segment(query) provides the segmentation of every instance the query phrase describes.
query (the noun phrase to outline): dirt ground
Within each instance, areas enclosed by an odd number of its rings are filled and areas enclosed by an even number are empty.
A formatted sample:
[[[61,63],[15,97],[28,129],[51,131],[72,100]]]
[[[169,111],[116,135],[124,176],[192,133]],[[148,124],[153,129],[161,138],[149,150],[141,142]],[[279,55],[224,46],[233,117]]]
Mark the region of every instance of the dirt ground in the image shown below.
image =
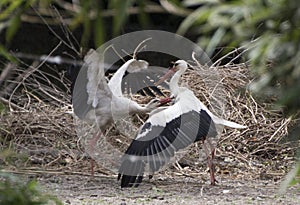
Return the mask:
[[[140,204],[286,204],[299,204],[300,198],[299,190],[300,185],[289,188],[285,194],[279,194],[278,191],[280,180],[274,179],[252,179],[246,175],[237,179],[234,177],[226,175],[218,175],[217,178],[219,182],[217,186],[211,186],[209,183],[209,177],[208,173],[201,173],[195,176],[180,176],[173,172],[169,171],[162,174],[158,174],[150,181],[146,178],[139,188],[131,188],[121,189],[115,175],[107,176],[96,174],[93,178],[87,174],[82,174],[69,172],[43,172],[26,174],[25,176],[31,179],[37,179],[42,189],[51,194],[56,196],[65,204],[84,204],[88,205],[97,204],[115,204],[119,205]]]

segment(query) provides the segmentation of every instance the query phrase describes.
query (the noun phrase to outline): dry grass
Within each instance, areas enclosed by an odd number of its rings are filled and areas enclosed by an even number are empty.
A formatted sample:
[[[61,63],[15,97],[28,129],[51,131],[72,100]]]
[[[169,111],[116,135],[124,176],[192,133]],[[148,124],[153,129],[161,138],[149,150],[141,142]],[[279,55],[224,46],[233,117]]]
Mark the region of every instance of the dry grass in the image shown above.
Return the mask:
[[[280,110],[272,110],[271,104],[264,101],[259,102],[245,89],[252,79],[246,64],[219,66],[212,68],[199,67],[197,71],[189,70],[183,77],[183,84],[188,85],[201,100],[205,104],[217,115],[229,120],[249,126],[242,130],[225,128],[217,140],[217,172],[238,177],[265,177],[275,177],[284,175],[293,161],[294,151],[299,144],[293,147],[283,142],[289,128],[294,122],[290,119],[284,118]],[[21,160],[17,158],[8,158],[4,153],[0,155],[1,163],[13,168],[18,168],[36,170],[40,169],[44,170],[73,171],[77,169],[84,170],[87,166],[85,158],[84,149],[76,132],[76,128],[83,124],[76,121],[71,116],[69,84],[63,73],[54,72],[50,75],[40,70],[37,63],[26,69],[16,68],[15,75],[20,76],[18,81],[8,80],[6,88],[10,85],[11,89],[5,91],[9,95],[2,95],[2,101],[6,103],[9,110],[1,114],[0,134],[1,138],[0,145],[1,150],[11,149],[18,154],[28,156]],[[204,168],[206,163],[199,163],[199,156],[203,155],[200,144],[191,145],[188,153],[174,166],[176,172],[186,175],[192,176]],[[126,148],[130,141],[113,129],[106,133],[107,138],[116,139],[112,146]],[[136,128],[146,118],[134,117]],[[95,135],[95,130],[89,128],[88,135]],[[139,102],[146,102],[141,96],[135,96]],[[98,147],[103,148],[103,143],[98,143]]]

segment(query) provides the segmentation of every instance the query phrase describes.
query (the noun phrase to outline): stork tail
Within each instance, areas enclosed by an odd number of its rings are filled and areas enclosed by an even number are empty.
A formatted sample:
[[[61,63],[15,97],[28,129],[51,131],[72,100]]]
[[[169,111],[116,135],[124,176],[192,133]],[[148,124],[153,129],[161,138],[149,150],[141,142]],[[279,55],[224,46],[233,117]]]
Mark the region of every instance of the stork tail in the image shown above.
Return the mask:
[[[242,129],[246,128],[248,127],[234,122],[230,121],[217,117],[213,115],[212,118],[215,124],[223,125],[229,127],[233,128]]]
[[[225,126],[233,128],[242,129],[247,128],[247,126],[241,125],[237,123],[225,120],[222,120],[222,123],[219,123]]]

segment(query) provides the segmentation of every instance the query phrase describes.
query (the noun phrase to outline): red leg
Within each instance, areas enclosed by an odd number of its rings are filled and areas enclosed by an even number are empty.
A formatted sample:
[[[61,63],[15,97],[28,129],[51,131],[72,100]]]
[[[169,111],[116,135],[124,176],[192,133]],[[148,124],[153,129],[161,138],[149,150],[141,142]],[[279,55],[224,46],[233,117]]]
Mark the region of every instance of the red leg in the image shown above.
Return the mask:
[[[94,177],[94,161],[95,163],[94,159],[91,158],[90,160],[91,166],[91,176]]]
[[[96,144],[97,146],[97,142],[101,136],[102,132],[100,131],[99,131],[95,133],[91,139],[89,139],[86,151],[90,156],[91,157],[90,161],[91,167],[91,176],[94,177],[94,171],[95,161],[92,157],[92,154],[96,151],[95,148]]]
[[[216,182],[218,182],[215,178],[214,174],[215,172],[215,162],[214,164],[215,156],[215,148],[212,144],[210,140],[211,139],[207,139],[207,141],[211,149],[211,162],[212,176],[213,180],[214,178],[214,183],[211,184],[215,185]]]
[[[215,169],[214,164],[213,162],[215,154],[214,155],[215,150],[212,146],[210,142],[208,141],[209,145],[210,144],[212,150],[210,153],[207,147],[206,146],[205,141],[203,141],[203,147],[207,157],[207,163],[210,171],[210,175],[211,185],[216,185],[217,179],[216,181],[214,173]]]

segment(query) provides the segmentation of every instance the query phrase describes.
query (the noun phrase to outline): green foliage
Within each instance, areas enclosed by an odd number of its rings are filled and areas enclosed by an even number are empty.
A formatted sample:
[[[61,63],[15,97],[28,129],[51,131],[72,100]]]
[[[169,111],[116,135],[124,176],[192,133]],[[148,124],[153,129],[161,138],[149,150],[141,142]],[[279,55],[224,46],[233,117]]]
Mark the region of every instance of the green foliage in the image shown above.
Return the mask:
[[[279,191],[281,193],[287,192],[286,191],[289,186],[293,186],[297,184],[300,184],[300,162],[298,162],[294,167],[287,175],[285,178],[285,179],[281,184]]]
[[[226,1],[216,0],[212,1],[208,0],[184,0],[182,6],[198,6],[198,8],[185,18],[179,27],[177,32],[182,35],[188,32],[200,36],[198,42],[206,51],[211,57],[218,46],[225,47],[224,51],[227,52],[238,47],[243,47],[251,64],[251,70],[257,76],[257,80],[250,85],[250,90],[266,98],[277,98],[277,104],[281,106],[287,115],[291,115],[295,118],[299,118],[300,108],[300,36],[300,5],[298,0],[240,0]],[[288,183],[292,184],[299,183],[300,167],[300,163],[298,163],[294,170],[291,171]],[[293,132],[289,137],[293,136],[294,139],[299,140],[300,136],[299,127],[295,126],[298,132]]]
[[[99,8],[101,8],[96,11],[96,19],[93,25],[95,29],[94,30],[94,36],[95,46],[98,47],[102,45],[105,42],[106,38],[106,29],[105,25],[104,20],[102,17],[102,12],[101,5],[99,5]]]
[[[139,18],[139,23],[140,23],[142,27],[144,27],[150,23],[149,20],[150,22],[148,14],[145,11],[145,7],[147,3],[148,2],[146,2],[143,0],[137,0],[137,4],[139,9],[138,20]]]
[[[80,41],[82,47],[88,47],[92,37],[96,47],[101,46],[107,39],[107,33],[113,36],[119,35],[123,26],[125,25],[128,19],[128,16],[132,14],[137,15],[141,28],[149,23],[149,17],[145,10],[145,8],[150,1],[138,0],[119,0],[105,1],[81,0],[70,3],[70,1],[44,0],[2,0],[0,3],[0,31],[1,35],[5,35],[6,45],[1,45],[0,54],[7,58],[9,60],[13,60],[5,48],[13,39],[20,26],[29,15],[29,21],[31,24],[30,18],[36,13],[35,17],[40,17],[44,16],[49,17],[49,15],[57,14],[59,13],[53,12],[55,7],[62,15],[60,20],[65,21],[65,17],[67,17],[68,25],[72,30],[79,28],[83,30]],[[51,24],[60,24],[67,25],[66,22],[56,22],[54,18],[50,20]]]
[[[0,171],[0,205],[29,205],[52,204],[56,204],[58,205],[63,204],[55,197],[41,192],[41,190],[36,181],[32,180],[33,181],[25,181],[21,178],[13,175],[9,173],[7,173]],[[0,162],[2,161],[10,164],[20,159],[20,156],[9,149],[5,149],[0,151]]]
[[[0,102],[0,115],[4,114],[5,113],[7,109],[5,105],[4,104]]]
[[[93,5],[92,4],[93,1],[92,0],[89,0],[85,1],[81,1],[82,5],[81,4],[81,9],[79,14],[82,20],[83,28],[83,32],[81,38],[81,45],[87,45],[90,38],[91,28],[91,22],[89,17],[89,13],[91,10]]]
[[[300,163],[297,163],[295,167],[295,174],[291,181],[289,183],[290,186],[293,186],[300,183]]]
[[[5,35],[6,43],[8,43],[12,40],[19,28],[21,24],[21,17],[22,13],[28,9],[36,0],[4,0],[0,1],[0,35],[2,32],[2,30],[5,30]],[[9,53],[4,46],[0,44],[0,54],[6,58],[7,59],[13,62],[17,62],[16,61]]]
[[[0,44],[0,55],[1,55],[3,56],[11,62],[15,63],[16,64],[18,63],[16,59],[10,54],[4,46]]]
[[[132,5],[133,1],[131,0],[113,0],[109,2],[111,3],[110,5],[111,9],[114,9],[116,15],[113,16],[113,35],[115,36],[120,33],[121,25],[123,25],[128,15],[127,9]]]
[[[11,41],[11,40],[18,29],[20,25],[21,21],[20,14],[22,13],[18,12],[17,14],[12,17],[10,21],[10,25],[7,30],[6,33],[6,40],[7,42]]]
[[[184,34],[189,30],[200,36],[199,41],[200,45],[205,48],[208,54],[212,55],[215,50],[218,46],[224,46],[226,52],[235,48],[243,46],[248,51],[247,55],[252,65],[252,71],[257,74],[258,78],[251,86],[252,91],[262,94],[266,97],[274,96],[278,97],[278,103],[284,107],[288,114],[294,114],[300,110],[300,100],[299,96],[300,90],[300,67],[299,63],[300,55],[300,3],[296,0],[265,0],[267,1],[256,0],[242,1],[244,0],[226,1],[185,0],[182,5],[199,5],[199,8],[190,14],[181,24],[178,29],[178,34]]]
[[[19,9],[19,7],[25,2],[22,0],[15,0],[17,1],[9,0],[4,0],[0,2],[1,13],[0,16],[0,20],[4,20],[9,19],[10,15],[11,17],[15,11]]]
[[[14,152],[12,147],[11,146],[11,142],[4,137],[0,138],[0,143],[6,145],[10,146],[9,147],[1,150],[0,155],[0,162],[3,161],[6,165],[10,165],[15,167],[19,167],[22,164],[26,163],[27,159],[28,161],[28,156],[25,154],[21,154]],[[0,131],[1,131],[10,132],[4,128],[0,125]]]
[[[0,205],[40,205],[49,203],[54,204],[62,204],[58,199],[52,196],[42,193],[39,188],[36,182],[36,181],[23,182],[18,178],[10,174],[0,172]]]
[[[1,12],[0,15],[0,19],[2,26],[3,24],[2,29],[6,27],[7,25],[6,36],[6,41],[8,42],[12,40],[15,34],[20,26],[21,22],[21,14],[32,5],[35,1],[36,0],[25,1],[27,0],[5,0],[0,2],[0,8]]]

